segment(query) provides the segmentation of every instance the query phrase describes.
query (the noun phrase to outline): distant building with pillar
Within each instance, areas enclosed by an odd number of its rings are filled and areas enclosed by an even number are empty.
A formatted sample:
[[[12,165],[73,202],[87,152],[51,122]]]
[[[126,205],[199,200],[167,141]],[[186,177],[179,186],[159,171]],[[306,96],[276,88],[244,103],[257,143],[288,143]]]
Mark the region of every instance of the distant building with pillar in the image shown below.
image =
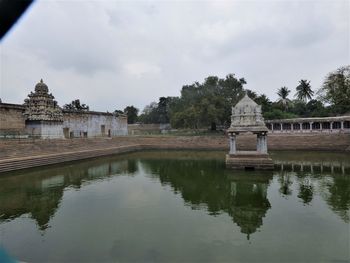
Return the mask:
[[[229,135],[229,141],[230,149],[229,154],[226,155],[226,166],[229,168],[234,169],[273,170],[273,160],[268,156],[267,141],[267,135],[268,129],[264,122],[261,111],[261,106],[257,105],[247,94],[232,108],[231,125],[227,131]],[[257,146],[256,151],[237,151],[236,146],[236,136],[243,133],[252,133],[257,135]]]
[[[265,123],[270,132],[275,133],[350,133],[350,116],[339,116],[337,117],[326,117],[304,118],[283,119],[273,120],[267,120]]]

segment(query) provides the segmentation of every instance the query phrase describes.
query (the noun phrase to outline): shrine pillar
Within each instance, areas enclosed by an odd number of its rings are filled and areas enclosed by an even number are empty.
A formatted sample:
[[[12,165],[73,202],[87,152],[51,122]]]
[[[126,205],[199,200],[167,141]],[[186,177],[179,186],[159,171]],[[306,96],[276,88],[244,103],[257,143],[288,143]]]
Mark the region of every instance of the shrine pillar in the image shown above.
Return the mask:
[[[229,154],[236,154],[236,134],[234,133],[229,133],[229,143],[230,149]]]

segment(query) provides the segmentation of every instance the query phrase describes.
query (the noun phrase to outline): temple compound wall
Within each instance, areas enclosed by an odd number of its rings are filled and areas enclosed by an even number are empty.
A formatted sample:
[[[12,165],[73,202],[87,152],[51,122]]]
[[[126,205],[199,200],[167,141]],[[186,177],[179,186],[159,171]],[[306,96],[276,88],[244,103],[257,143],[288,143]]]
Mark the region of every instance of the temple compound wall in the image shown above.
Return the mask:
[[[124,135],[128,135],[127,118],[124,116],[117,116],[111,113],[95,112],[91,111],[87,112],[81,112],[63,111],[63,132],[65,138],[82,137],[91,137],[106,136],[110,137]]]
[[[62,139],[63,137],[62,123],[60,122],[44,121],[31,121],[30,123],[26,123],[25,132],[28,136],[35,138],[50,139]]]
[[[24,112],[24,106],[15,104],[0,103],[0,131],[10,131],[16,132],[24,131],[25,127],[25,118],[23,114]]]
[[[110,137],[128,134],[127,121],[127,117],[122,114],[116,115],[111,113],[91,111],[72,111],[62,110],[54,99],[54,96],[50,93],[46,84],[41,80],[35,87],[35,91],[30,93],[25,100],[23,105],[16,104],[0,103],[0,138],[28,138],[57,139],[83,137]]]

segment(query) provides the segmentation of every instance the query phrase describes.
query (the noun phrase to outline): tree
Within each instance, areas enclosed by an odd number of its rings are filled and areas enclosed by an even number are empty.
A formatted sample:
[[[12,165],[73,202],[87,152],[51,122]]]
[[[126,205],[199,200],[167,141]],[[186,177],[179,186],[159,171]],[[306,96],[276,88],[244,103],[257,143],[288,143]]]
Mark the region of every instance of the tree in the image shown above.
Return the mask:
[[[116,110],[113,112],[117,115],[123,114],[125,113],[121,110]]]
[[[282,106],[285,111],[288,107],[291,101],[287,98],[290,92],[290,90],[286,87],[284,86],[279,89],[278,88],[277,94],[279,97],[278,103]]]
[[[115,110],[114,113],[119,114],[124,114],[124,111],[120,110]]]
[[[308,117],[308,113],[307,106],[306,102],[302,100],[296,99],[297,100],[293,100],[292,104],[293,106],[288,110],[292,113],[300,117]]]
[[[89,106],[85,104],[81,104],[79,99],[75,99],[77,100],[73,100],[70,104],[65,104],[63,107],[63,109],[67,110],[76,111],[89,111]]]
[[[260,94],[262,95],[257,96],[254,100],[257,104],[262,106],[262,112],[264,113],[268,112],[272,110],[272,103],[269,99],[265,94]],[[249,94],[248,95],[249,97]]]
[[[350,112],[350,65],[341,67],[335,71],[328,74],[323,84],[322,88],[318,91],[321,101],[330,104],[331,109],[334,114],[342,114]]]
[[[244,95],[244,91],[243,86],[246,82],[243,78],[237,79],[234,74],[229,74],[223,79],[219,78],[216,76],[210,76],[205,79],[203,83],[196,82],[190,85],[184,85],[181,91],[181,96],[178,98],[173,98],[169,104],[169,116],[172,126],[176,128],[210,128],[215,131],[217,124],[228,125],[230,121],[231,111],[232,106],[236,104]]]
[[[298,116],[292,113],[283,111],[277,108],[272,108],[272,110],[268,112],[264,112],[263,115],[263,116],[265,120],[282,119],[289,119],[298,117]]]
[[[160,97],[159,100],[157,109],[158,117],[158,122],[161,123],[169,123],[169,104],[171,101],[171,97]]]
[[[145,107],[142,113],[139,117],[138,119],[143,123],[159,123],[158,108],[158,103],[154,102],[151,102],[149,105],[145,106]]]
[[[128,124],[132,124],[136,122],[138,115],[139,109],[138,109],[133,106],[127,106],[124,110],[124,112],[127,116]]]
[[[299,81],[299,85],[296,88],[297,94],[296,92],[295,97],[299,100],[301,100],[307,102],[308,98],[310,100],[312,97],[314,93],[311,88],[310,81],[304,80],[303,79]]]
[[[306,112],[305,117],[324,117],[328,116],[328,109],[324,106],[322,102],[318,100],[310,100],[306,105]]]

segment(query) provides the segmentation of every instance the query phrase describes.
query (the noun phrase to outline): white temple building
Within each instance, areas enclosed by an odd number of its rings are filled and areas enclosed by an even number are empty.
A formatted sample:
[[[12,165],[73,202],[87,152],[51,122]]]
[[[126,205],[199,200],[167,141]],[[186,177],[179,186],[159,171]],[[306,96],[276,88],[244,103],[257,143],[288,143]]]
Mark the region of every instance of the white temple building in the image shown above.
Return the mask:
[[[268,129],[264,122],[261,111],[261,106],[257,105],[247,94],[232,108],[231,125],[229,129],[228,128],[230,151],[226,156],[226,167],[233,169],[249,169],[254,170],[258,169],[269,170],[273,170],[273,160],[268,156],[267,141],[267,137]],[[256,151],[237,151],[236,144],[236,137],[242,133],[252,133],[257,135],[257,144]]]

